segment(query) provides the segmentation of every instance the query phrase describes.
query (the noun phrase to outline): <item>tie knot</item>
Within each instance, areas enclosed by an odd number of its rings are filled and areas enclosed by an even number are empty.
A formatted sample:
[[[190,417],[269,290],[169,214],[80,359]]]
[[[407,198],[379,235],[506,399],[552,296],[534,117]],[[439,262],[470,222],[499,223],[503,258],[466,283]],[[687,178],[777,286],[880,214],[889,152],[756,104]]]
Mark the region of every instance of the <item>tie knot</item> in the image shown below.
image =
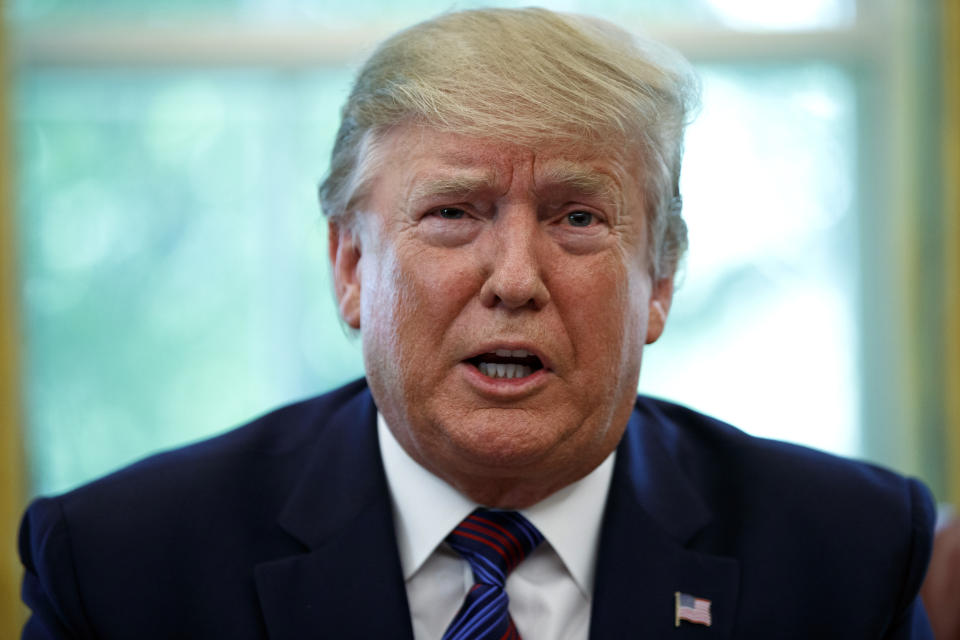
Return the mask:
[[[447,537],[448,544],[462,556],[471,566],[476,582],[503,587],[509,574],[543,539],[542,535],[523,515],[513,511],[498,511],[478,508],[459,524]]]

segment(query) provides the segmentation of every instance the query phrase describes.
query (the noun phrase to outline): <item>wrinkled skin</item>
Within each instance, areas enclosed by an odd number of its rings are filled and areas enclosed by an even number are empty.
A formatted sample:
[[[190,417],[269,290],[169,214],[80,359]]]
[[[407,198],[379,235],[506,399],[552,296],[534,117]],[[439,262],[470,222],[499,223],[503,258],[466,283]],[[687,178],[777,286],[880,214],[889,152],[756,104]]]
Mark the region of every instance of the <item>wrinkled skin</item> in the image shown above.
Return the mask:
[[[402,447],[419,463],[479,503],[506,509],[529,506],[590,472],[618,445],[634,403],[643,347],[661,335],[672,295],[672,277],[653,282],[648,265],[639,164],[605,150],[575,151],[557,146],[532,149],[405,125],[386,134],[372,186],[359,208],[354,232],[330,224],[330,251],[341,315],[350,326],[361,330],[367,377],[376,402]],[[523,349],[539,355],[544,367],[533,375],[513,380],[491,379],[466,360],[497,348]]]

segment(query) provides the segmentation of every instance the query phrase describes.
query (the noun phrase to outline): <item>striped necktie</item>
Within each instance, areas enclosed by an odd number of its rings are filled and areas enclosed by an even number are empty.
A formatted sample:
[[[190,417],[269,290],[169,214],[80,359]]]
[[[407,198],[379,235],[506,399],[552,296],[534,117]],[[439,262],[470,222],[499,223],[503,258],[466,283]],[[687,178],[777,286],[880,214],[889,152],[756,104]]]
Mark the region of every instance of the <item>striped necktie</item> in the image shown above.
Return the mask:
[[[478,508],[457,526],[445,541],[471,565],[475,581],[462,606],[443,636],[443,640],[521,640],[508,610],[508,597],[504,589],[508,574],[543,540],[542,534],[519,513],[511,511],[496,511]]]

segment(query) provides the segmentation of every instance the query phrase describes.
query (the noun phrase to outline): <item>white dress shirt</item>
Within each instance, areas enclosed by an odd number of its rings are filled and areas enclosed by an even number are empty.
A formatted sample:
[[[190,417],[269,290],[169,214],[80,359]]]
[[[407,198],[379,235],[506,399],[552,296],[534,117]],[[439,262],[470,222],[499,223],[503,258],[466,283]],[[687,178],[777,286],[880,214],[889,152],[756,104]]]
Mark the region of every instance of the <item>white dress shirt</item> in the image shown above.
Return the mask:
[[[506,585],[511,616],[524,640],[585,640],[588,636],[596,557],[601,521],[611,478],[615,453],[611,454],[588,475],[522,512],[544,535],[545,541],[509,575]],[[378,413],[378,433],[382,458],[391,495],[398,546],[416,640],[439,640],[464,601],[467,592],[474,582],[469,564],[444,542],[445,537],[478,505],[414,461],[397,442],[382,416]]]

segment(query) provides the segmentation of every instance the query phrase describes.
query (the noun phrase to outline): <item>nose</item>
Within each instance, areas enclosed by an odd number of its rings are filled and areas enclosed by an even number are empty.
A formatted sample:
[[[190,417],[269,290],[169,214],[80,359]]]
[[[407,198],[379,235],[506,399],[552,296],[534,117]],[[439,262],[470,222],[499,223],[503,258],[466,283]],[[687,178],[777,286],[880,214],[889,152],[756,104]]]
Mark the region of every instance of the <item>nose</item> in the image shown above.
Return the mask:
[[[515,207],[500,211],[490,231],[493,235],[488,261],[488,274],[480,293],[482,304],[491,308],[499,306],[509,310],[529,309],[536,310],[543,308],[550,299],[549,291],[544,281],[541,231],[536,212],[523,207]]]

